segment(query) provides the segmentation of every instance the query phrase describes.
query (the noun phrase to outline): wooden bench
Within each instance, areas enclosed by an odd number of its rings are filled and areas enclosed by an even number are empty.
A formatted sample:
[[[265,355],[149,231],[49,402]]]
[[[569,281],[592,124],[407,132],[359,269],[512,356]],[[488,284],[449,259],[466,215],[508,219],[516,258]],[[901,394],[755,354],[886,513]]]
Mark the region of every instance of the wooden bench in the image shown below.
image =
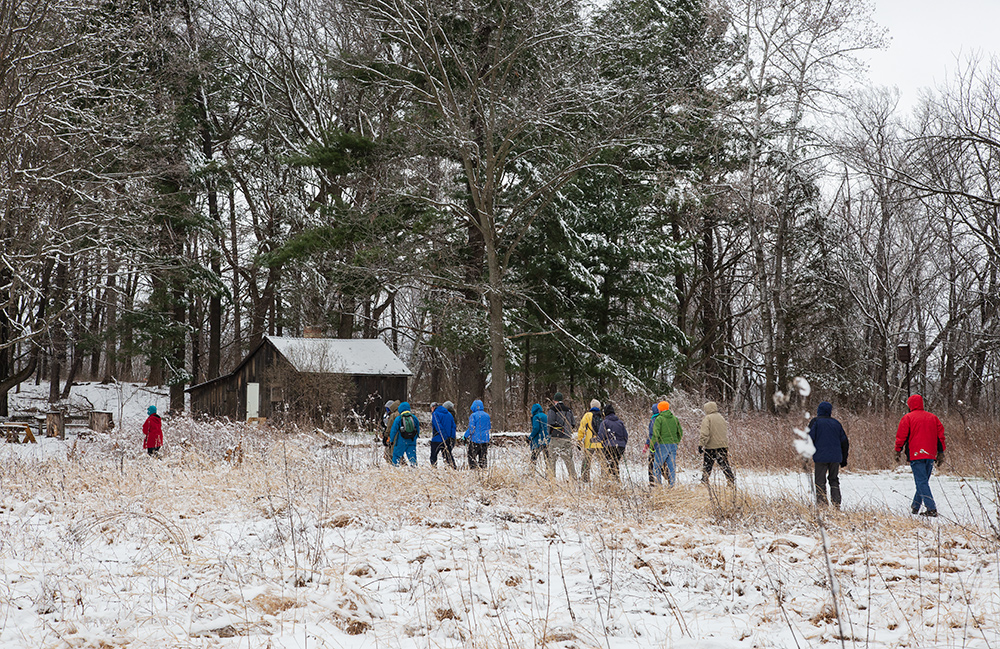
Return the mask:
[[[0,430],[4,435],[6,443],[33,443],[37,444],[37,440],[32,432],[31,428],[27,423],[13,422],[0,423]],[[23,439],[19,437],[23,431]]]

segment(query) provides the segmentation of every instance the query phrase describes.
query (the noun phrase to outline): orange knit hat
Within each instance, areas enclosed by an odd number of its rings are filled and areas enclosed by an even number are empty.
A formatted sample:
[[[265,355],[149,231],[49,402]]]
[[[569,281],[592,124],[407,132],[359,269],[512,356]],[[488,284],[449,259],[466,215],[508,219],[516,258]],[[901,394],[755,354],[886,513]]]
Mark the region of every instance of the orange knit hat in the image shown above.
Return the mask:
[[[660,401],[658,404],[658,408],[659,412],[663,412],[669,410],[670,406],[669,402],[665,401]]]

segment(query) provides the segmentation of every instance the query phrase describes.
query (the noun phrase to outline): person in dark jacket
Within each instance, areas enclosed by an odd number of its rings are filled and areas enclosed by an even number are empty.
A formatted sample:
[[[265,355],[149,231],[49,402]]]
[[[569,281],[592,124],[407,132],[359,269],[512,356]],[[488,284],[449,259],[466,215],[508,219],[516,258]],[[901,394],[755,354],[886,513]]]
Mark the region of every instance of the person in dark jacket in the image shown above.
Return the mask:
[[[530,453],[530,459],[533,470],[536,466],[538,457],[542,456],[545,461],[546,471],[546,475],[552,476],[552,472],[550,471],[549,452],[548,448],[550,443],[548,418],[541,405],[536,403],[532,406],[531,415],[532,429],[529,437]]]
[[[485,412],[483,402],[477,398],[470,407],[471,412],[467,429],[463,437],[468,443],[468,465],[470,469],[487,468],[487,454],[490,441],[491,423],[490,416]]]
[[[439,452],[443,457],[445,462],[453,468],[457,468],[453,453],[456,440],[456,422],[448,407],[449,401],[432,409],[432,418],[431,422],[433,434],[430,444],[431,451],[430,456],[430,462],[432,466],[436,466]]]
[[[144,443],[144,447],[150,456],[158,456],[163,443],[162,424],[161,418],[157,415],[157,409],[155,405],[150,405],[147,410],[148,417],[144,423],[142,428],[145,438]]]
[[[599,426],[597,436],[601,443],[610,477],[620,482],[620,473],[619,466],[627,444],[628,434],[624,423],[617,416],[613,405],[609,403],[604,406],[604,417]]]
[[[910,509],[913,514],[920,514],[921,506],[926,507],[922,515],[935,517],[939,514],[928,483],[936,462],[940,466],[944,461],[945,441],[944,428],[940,419],[931,413],[925,411],[922,395],[916,394],[909,397],[907,404],[910,411],[901,418],[897,431],[895,449],[898,460],[902,452],[906,452],[914,479],[916,490]]]
[[[574,461],[574,447],[573,436],[576,425],[575,419],[571,410],[563,401],[564,397],[561,392],[557,392],[553,395],[552,404],[548,410],[547,417],[550,439],[547,460],[549,464],[549,471],[554,478],[557,463],[560,459],[565,466],[567,472],[573,480],[578,479]]]
[[[419,421],[415,414],[411,412],[409,402],[401,402],[398,406],[398,414],[391,425],[390,434],[390,441],[392,449],[392,464],[397,467],[401,459],[405,456],[411,466],[417,467],[416,452],[416,441],[419,434]]]
[[[395,400],[386,402],[382,420],[382,429],[380,433],[381,443],[383,447],[383,454],[384,458],[388,464],[392,465],[392,454],[393,448],[390,442],[390,433],[392,425],[398,413],[398,407],[401,401]]]
[[[652,444],[653,432],[655,421],[659,413],[658,404],[654,403],[652,406],[652,412],[648,427],[648,434],[645,446],[645,450],[647,457],[648,483],[652,487],[656,482],[656,475],[654,457],[655,459],[655,449]]]
[[[830,499],[839,510],[841,503],[841,493],[839,477],[839,469],[847,465],[849,449],[849,440],[840,422],[832,416],[832,404],[825,401],[820,403],[817,409],[817,416],[810,421],[808,432],[816,449],[813,455],[816,498],[818,504],[823,505],[828,504],[826,485],[829,481],[830,491]]]

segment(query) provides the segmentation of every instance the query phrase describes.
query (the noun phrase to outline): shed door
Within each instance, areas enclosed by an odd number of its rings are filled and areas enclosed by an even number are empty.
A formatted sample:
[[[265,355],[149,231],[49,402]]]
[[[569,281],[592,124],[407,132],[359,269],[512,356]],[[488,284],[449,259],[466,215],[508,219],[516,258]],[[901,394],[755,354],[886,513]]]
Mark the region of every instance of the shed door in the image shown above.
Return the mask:
[[[247,420],[259,417],[259,383],[247,383],[247,409],[246,416]]]

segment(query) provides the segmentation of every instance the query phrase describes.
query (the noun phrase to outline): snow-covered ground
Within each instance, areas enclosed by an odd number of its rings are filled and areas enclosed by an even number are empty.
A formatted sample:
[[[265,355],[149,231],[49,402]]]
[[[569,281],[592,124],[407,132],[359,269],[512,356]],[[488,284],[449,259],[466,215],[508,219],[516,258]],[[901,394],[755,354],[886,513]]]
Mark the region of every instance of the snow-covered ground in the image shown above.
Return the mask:
[[[138,432],[128,425],[89,439],[41,440],[39,446],[0,445],[0,647],[484,647],[708,647],[807,647],[836,642],[840,632],[819,528],[799,473],[739,474],[740,489],[699,487],[695,470],[683,471],[679,488],[649,490],[637,455],[626,464],[627,487],[547,482],[527,470],[525,447],[495,448],[487,473],[428,468],[422,443],[417,469],[383,467],[377,450],[355,439],[342,446],[315,434],[273,435],[256,429],[175,419],[166,421],[166,454],[159,461],[141,454]],[[843,475],[845,512],[824,515],[845,643],[853,647],[996,647],[1000,642],[1000,553],[996,531],[996,495],[988,482],[936,476],[931,482],[944,518],[933,520],[906,516],[913,479],[901,472]]]

